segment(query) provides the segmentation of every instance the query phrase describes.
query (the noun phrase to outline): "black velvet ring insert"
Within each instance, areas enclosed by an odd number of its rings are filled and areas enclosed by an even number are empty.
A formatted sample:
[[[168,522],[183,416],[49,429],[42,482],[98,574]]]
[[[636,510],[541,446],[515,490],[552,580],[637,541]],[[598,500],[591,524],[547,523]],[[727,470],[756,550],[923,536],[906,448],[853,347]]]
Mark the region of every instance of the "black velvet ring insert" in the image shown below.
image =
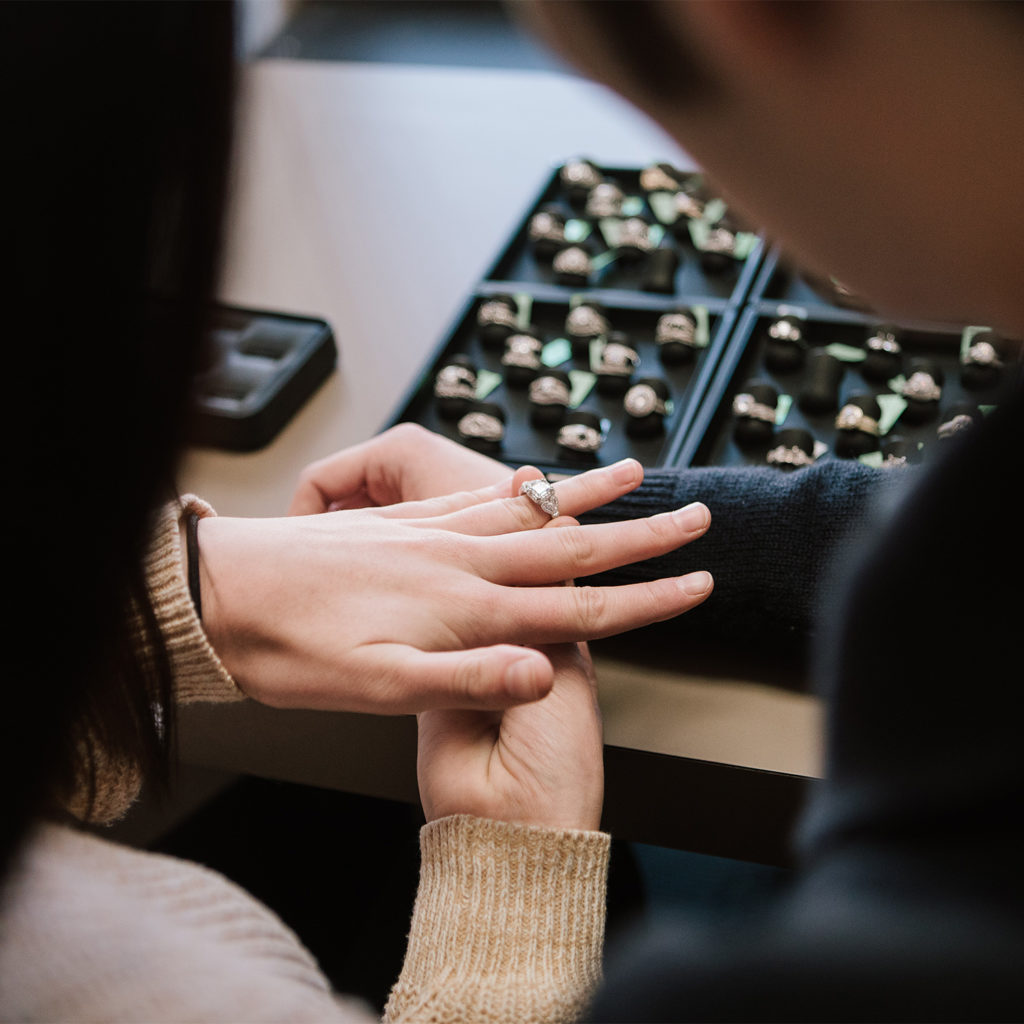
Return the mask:
[[[804,383],[798,398],[798,405],[807,414],[821,414],[837,411],[840,385],[844,374],[844,363],[823,349],[817,348],[808,352]]]

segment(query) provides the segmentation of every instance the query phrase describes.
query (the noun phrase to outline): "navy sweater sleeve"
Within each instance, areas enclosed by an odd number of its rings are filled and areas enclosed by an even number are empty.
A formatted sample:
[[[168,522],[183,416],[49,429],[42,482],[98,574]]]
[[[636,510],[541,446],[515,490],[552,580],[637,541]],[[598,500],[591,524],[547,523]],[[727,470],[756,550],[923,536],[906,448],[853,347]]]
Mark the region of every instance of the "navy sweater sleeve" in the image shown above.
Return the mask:
[[[843,582],[833,569],[839,549],[860,546],[868,535],[869,511],[881,496],[901,489],[919,474],[916,467],[880,470],[849,461],[829,460],[789,474],[770,468],[698,468],[648,471],[640,489],[581,518],[585,524],[643,517],[701,500],[711,510],[712,524],[704,537],[667,555],[631,565],[581,581],[606,585],[631,583],[705,569],[713,575],[716,588],[706,604],[675,621],[672,628],[728,641],[733,647],[780,645],[810,633],[816,610]]]

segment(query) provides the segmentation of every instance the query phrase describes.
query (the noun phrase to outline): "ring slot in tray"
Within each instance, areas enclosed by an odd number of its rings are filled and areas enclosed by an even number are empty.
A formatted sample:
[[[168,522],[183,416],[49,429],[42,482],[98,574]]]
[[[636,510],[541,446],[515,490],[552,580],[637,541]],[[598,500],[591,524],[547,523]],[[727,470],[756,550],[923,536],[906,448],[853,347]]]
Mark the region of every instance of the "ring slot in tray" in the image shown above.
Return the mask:
[[[839,388],[839,410],[856,394],[884,395],[883,420],[880,424],[880,450],[896,438],[904,439],[913,453],[911,461],[924,460],[941,450],[940,425],[952,423],[951,412],[959,403],[970,403],[981,417],[997,405],[1016,368],[1008,364],[981,387],[976,379],[966,385],[961,355],[972,343],[986,337],[984,327],[962,328],[921,323],[885,325],[867,315],[841,310],[797,309],[791,306],[763,302],[749,306],[739,318],[735,331],[686,440],[678,452],[677,465],[764,465],[771,445],[748,447],[736,443],[733,404],[736,395],[749,391],[750,381],[761,381],[775,387],[781,396],[793,399],[784,418],[776,421],[776,429],[799,428],[808,430],[824,449],[819,458],[836,458],[837,411],[806,412],[799,403],[806,367],[785,372],[767,368],[764,360],[769,325],[786,315],[798,314],[809,352],[834,346],[847,355],[866,350],[867,339],[891,326],[902,349],[902,370],[909,370],[916,359],[926,358],[942,372],[941,397],[933,403],[934,409],[919,422],[910,422],[905,408],[892,423],[888,422],[899,409],[901,376],[894,375],[893,384],[864,377],[864,362],[844,362]],[[871,465],[881,465],[881,450],[857,457]]]

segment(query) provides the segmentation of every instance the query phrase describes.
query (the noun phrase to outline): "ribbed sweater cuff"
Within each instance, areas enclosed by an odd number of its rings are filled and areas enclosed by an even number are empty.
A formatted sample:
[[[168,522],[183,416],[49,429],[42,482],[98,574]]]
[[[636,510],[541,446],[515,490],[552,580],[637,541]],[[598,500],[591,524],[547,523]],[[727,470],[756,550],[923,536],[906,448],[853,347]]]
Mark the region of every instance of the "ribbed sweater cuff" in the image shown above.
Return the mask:
[[[404,967],[385,1010],[385,1020],[431,1020],[488,1022],[569,1021],[579,1017],[600,978],[610,837],[600,832],[555,830],[458,815],[432,822],[421,829],[421,874]]]
[[[160,512],[146,561],[146,573],[153,608],[170,655],[177,703],[182,704],[198,701],[225,702],[244,699],[244,694],[240,691],[207,639],[191,598],[182,565],[180,525],[185,515],[194,512],[203,517],[217,514],[205,501],[188,493],[177,501],[167,503]]]

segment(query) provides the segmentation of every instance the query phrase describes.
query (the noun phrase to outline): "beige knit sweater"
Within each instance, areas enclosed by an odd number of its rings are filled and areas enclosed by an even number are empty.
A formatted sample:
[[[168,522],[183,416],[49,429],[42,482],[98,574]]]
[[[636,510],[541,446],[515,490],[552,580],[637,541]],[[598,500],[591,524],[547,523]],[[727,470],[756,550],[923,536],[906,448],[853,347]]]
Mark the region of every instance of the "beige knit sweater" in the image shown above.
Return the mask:
[[[196,864],[120,846],[66,826],[42,823],[29,841],[0,898],[0,1021],[368,1021],[375,1017],[363,1003],[334,994],[310,954],[273,913],[225,878]],[[421,874],[403,970],[392,992],[384,1017],[396,1021],[568,1021],[578,1016],[599,977],[609,839],[602,833],[558,831],[455,815],[426,825],[421,832]],[[178,523],[184,507],[212,515],[208,507],[191,496],[163,512],[147,568],[155,604],[172,656],[180,701],[243,699],[208,643],[192,607],[181,568]],[[100,798],[104,818],[122,813],[138,788],[129,774],[110,768]]]

